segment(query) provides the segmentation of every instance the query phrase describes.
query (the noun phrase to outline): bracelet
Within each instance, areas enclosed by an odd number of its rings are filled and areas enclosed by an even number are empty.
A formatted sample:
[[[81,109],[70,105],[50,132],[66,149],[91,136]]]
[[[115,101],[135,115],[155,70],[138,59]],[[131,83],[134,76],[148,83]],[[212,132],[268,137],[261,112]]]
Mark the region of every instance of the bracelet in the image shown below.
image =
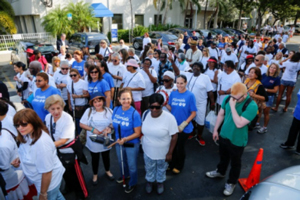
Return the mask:
[[[127,142],[127,138],[126,137],[122,139],[124,139],[124,142]]]
[[[43,196],[43,197],[47,197],[47,193],[44,194],[42,193],[39,194]]]
[[[93,134],[94,128],[93,126],[91,131]]]

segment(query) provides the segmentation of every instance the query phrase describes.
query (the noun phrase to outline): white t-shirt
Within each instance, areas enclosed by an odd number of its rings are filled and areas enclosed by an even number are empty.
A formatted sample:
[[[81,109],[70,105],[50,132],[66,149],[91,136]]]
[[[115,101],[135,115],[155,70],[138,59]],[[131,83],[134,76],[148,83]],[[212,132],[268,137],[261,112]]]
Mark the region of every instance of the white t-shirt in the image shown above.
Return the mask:
[[[180,62],[179,64],[178,58],[175,62],[176,65],[179,69],[179,71],[184,72],[188,71],[192,68],[188,65],[190,64],[186,61],[185,61],[181,64]]]
[[[206,69],[207,65],[207,61],[209,60],[209,57],[205,57],[203,56],[199,61],[203,64],[203,68]]]
[[[104,48],[100,47],[99,51],[99,55],[100,54],[104,57],[110,56],[108,55],[113,52],[111,50],[109,47]]]
[[[210,80],[214,80],[215,72],[217,69],[213,70],[212,70],[208,68],[204,73],[205,75],[209,76]],[[217,87],[217,84],[216,83],[212,83],[211,81],[211,83],[213,87],[213,91],[216,91]]]
[[[69,144],[75,137],[75,125],[71,116],[72,115],[70,115],[64,111],[62,111],[62,115],[55,123],[53,117],[52,118],[52,128],[54,128],[53,124],[56,123],[55,128],[55,132],[53,135],[53,136],[56,142],[57,141],[61,139],[70,139],[64,144]],[[50,125],[51,117],[52,116],[49,112],[45,118],[46,125],[49,131],[49,134],[51,134],[51,123]],[[58,150],[62,153],[74,153],[73,149],[71,148],[65,148],[64,149],[60,149]]]
[[[2,129],[0,137],[0,168],[6,170],[12,167],[11,163],[14,159],[18,157],[18,148],[15,141],[11,135],[8,131]]]
[[[19,157],[21,162],[21,166],[25,175],[35,186],[38,192],[40,193],[41,188],[42,174],[52,171],[52,174],[50,184],[47,191],[50,191],[57,187],[62,181],[62,177],[65,171],[65,170],[60,161],[57,155],[56,148],[53,141],[50,136],[46,132],[42,131],[40,138],[31,146],[32,140],[29,136],[25,138],[27,139],[26,143],[21,143],[19,150]]]
[[[11,116],[7,114],[3,120],[2,121],[2,128],[4,128],[10,131],[11,132],[17,137],[18,133],[16,128],[14,127],[13,120],[13,116]]]
[[[164,99],[164,102],[166,102],[170,96],[171,92],[177,90],[177,88],[176,84],[173,84],[173,87],[169,89],[166,89],[164,85],[158,87],[155,93],[159,93],[163,95]],[[164,106],[163,105],[163,110],[169,112],[169,110]]]
[[[151,38],[149,37],[145,38],[144,36],[143,40],[143,44],[142,49],[144,49],[144,46],[148,44],[149,43],[151,43]]]
[[[262,43],[259,41],[258,41],[254,43],[255,48],[256,46],[256,51],[258,52],[262,47]]]
[[[245,53],[246,56],[245,57],[246,60],[247,55],[254,54],[258,53],[257,52],[257,49],[254,45],[253,48],[249,47],[247,47],[245,51],[248,51],[248,54]]]
[[[119,76],[124,78],[125,71],[126,73],[127,71],[127,70],[125,66],[120,63],[120,64],[116,66],[111,63],[109,63],[108,66],[109,72],[113,75]],[[122,82],[121,80],[113,79],[113,80],[115,87],[120,87],[120,86]]]
[[[218,82],[218,87],[217,91],[223,90],[221,91],[226,91],[231,88],[232,85],[237,82],[241,82],[241,79],[237,72],[234,69],[230,74],[224,73],[226,72],[220,73],[218,74],[220,74]],[[220,105],[221,105],[224,99],[227,95],[222,95],[220,96],[218,95],[217,103]]]
[[[287,81],[289,81],[296,82],[297,78],[298,71],[300,70],[300,64],[299,62],[295,62],[287,61],[282,64],[283,69],[284,67],[285,69],[285,70],[282,76],[282,80]]]
[[[92,110],[90,116],[88,116],[91,108],[87,109],[80,120],[80,123],[93,127],[99,131],[102,131],[112,123],[112,110],[108,108],[105,110],[101,112],[96,112],[95,109]],[[109,150],[109,149],[102,144],[94,142],[88,137],[93,134],[91,131],[87,131],[86,147],[92,152],[95,153],[103,152]],[[108,135],[111,139],[111,135],[109,133]]]
[[[124,49],[128,51],[129,47],[127,45],[123,45],[121,46],[120,44],[120,49]]]
[[[209,76],[206,75],[202,73],[198,76],[197,77],[192,74],[194,73],[185,73],[185,74],[187,78],[187,89],[192,92],[195,96],[196,100],[196,106],[200,105],[198,104],[206,103],[207,101],[207,96],[208,98],[207,92],[212,91],[213,91],[213,87],[210,80]]]
[[[16,75],[20,81],[24,83],[27,82],[28,84],[28,85],[27,89],[22,91],[22,95],[23,97],[21,98],[26,99],[27,99],[29,95],[30,83],[31,82],[26,75],[25,71],[21,74],[19,73]],[[16,82],[17,89],[18,88],[22,88],[22,84],[21,84],[18,82]]]
[[[153,68],[156,72],[157,73],[158,73],[159,67],[159,65],[160,61],[155,58],[152,58],[151,61],[152,61],[152,65],[151,68]]]
[[[261,75],[265,74],[265,72],[266,74],[268,69],[265,65],[261,65],[263,66],[259,67],[261,71]],[[257,66],[253,63],[246,69],[245,74],[248,75],[251,68],[256,67]]]
[[[148,112],[142,124],[142,133],[144,134],[142,138],[142,145],[144,152],[147,156],[153,160],[162,160],[166,158],[166,154],[168,153],[172,135],[176,134],[178,131],[178,126],[175,117],[171,114],[167,112],[163,111],[161,115],[156,118],[151,117],[151,112],[152,111]]]
[[[233,61],[234,64],[238,63],[238,59],[236,55],[233,53],[232,53],[229,55],[227,55],[226,53],[222,55],[221,62],[222,63],[224,64],[226,60],[227,62],[229,60]]]
[[[247,48],[246,44],[245,46],[244,44],[240,49],[241,54],[240,59],[243,58],[245,59],[247,57],[247,53],[246,55],[245,52]]]
[[[80,80],[75,83],[74,84],[74,94],[79,95],[83,95],[83,90],[88,91],[88,83],[85,81],[81,79],[78,79]],[[87,105],[88,101],[87,102],[87,98],[76,98],[75,101],[75,105],[78,106],[82,106]],[[68,92],[70,95],[71,105],[73,106],[72,89],[72,81],[68,83],[67,88]]]
[[[71,81],[72,83],[71,77],[70,79],[69,73],[65,74],[65,75],[60,72],[62,71],[56,71],[54,74],[53,78],[54,78],[56,84],[60,84],[62,83],[68,85]],[[67,87],[66,87],[58,89],[61,93],[61,95],[64,100],[68,100],[68,94]]]
[[[54,70],[52,64],[48,64],[48,69],[47,73],[52,76],[54,75],[54,73],[58,71],[60,71],[60,67],[57,67],[55,72],[53,70]]]
[[[123,88],[127,87],[134,88],[146,88],[145,81],[143,75],[139,72],[132,73],[128,71],[126,72],[125,72],[122,83],[124,83],[123,86]],[[137,102],[142,100],[142,91],[132,91],[133,99],[136,103]]]
[[[280,65],[281,60],[277,60],[273,59],[270,61],[269,62],[269,66],[273,63],[277,64],[279,67],[280,68],[282,68],[282,65]],[[274,56],[274,58],[275,58],[275,57]]]
[[[65,53],[65,55],[59,54],[58,57],[60,60],[61,61],[66,60],[66,57],[65,59],[66,55]]]
[[[187,50],[186,55],[186,59],[193,60],[190,62],[188,62],[188,64],[192,64],[200,60],[202,56],[202,52],[197,48],[197,49],[194,53],[193,50],[191,48]]]
[[[217,60],[218,58],[219,56],[220,58],[220,52],[217,48],[213,49],[210,47],[208,47],[209,53],[210,56],[214,56]]]
[[[268,57],[268,64],[270,64],[270,62],[273,58],[273,54],[271,53],[265,55]]]
[[[143,70],[138,71],[141,73],[144,78],[145,84],[145,90],[142,91],[142,97],[146,97],[152,95],[154,92],[154,85],[151,81],[149,77],[145,71]],[[150,72],[153,77],[157,78],[157,74],[155,70],[153,69],[149,69]]]
[[[69,66],[73,66],[72,65],[75,60],[74,58],[71,58],[71,60],[68,60]]]
[[[289,37],[286,33],[284,36],[283,34],[282,41],[284,43],[286,43]]]

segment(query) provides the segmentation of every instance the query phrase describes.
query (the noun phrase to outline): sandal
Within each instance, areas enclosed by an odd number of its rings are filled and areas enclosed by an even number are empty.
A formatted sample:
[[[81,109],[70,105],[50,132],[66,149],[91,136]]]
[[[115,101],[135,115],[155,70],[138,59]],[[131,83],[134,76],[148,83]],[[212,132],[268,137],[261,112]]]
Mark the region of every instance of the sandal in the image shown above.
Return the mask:
[[[276,110],[273,106],[271,109],[272,111],[277,112],[277,108]]]

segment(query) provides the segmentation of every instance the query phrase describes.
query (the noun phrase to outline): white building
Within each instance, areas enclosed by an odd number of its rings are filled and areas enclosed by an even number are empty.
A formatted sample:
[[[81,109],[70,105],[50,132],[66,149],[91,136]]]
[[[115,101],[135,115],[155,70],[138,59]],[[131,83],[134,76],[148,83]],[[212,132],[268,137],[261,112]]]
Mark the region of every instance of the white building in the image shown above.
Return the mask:
[[[43,28],[41,25],[41,18],[58,6],[64,7],[68,1],[58,0],[8,0],[14,9],[16,17],[15,20],[19,33],[27,33],[44,32]],[[131,13],[129,0],[86,0],[84,1],[90,3],[96,7],[95,4],[101,4],[109,10],[113,13],[113,17],[99,17],[99,20],[102,25],[100,31],[106,33],[109,31],[109,24],[114,23],[118,24],[118,29],[129,29],[131,26]],[[180,8],[179,2],[175,0],[173,3],[172,10],[169,10],[167,16],[167,23],[175,24],[192,28],[203,28],[203,24],[204,10],[206,1],[200,2],[201,6],[201,12],[197,11],[197,22],[195,23],[196,12],[184,19],[185,11]],[[158,12],[153,5],[153,0],[132,0],[134,16],[134,21],[136,25],[142,25],[148,27],[151,21],[156,24]],[[208,7],[207,12],[207,21],[212,13],[213,8]],[[160,12],[159,20],[162,21],[165,12],[164,10]],[[80,1],[78,0],[72,0],[75,3]],[[188,14],[190,13],[189,6],[188,7]],[[44,4],[48,3],[49,7]],[[99,14],[104,15],[101,11]]]

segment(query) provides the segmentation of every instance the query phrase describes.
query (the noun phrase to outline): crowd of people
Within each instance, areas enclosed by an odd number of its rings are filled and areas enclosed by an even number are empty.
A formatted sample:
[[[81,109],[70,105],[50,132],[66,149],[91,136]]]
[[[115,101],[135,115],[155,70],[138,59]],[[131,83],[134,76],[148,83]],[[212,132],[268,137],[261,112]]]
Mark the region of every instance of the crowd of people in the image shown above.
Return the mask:
[[[206,142],[203,137],[206,116],[209,111],[214,111],[217,117],[212,140],[219,146],[220,160],[216,170],[207,172],[206,176],[211,178],[224,177],[230,161],[231,163],[229,178],[225,185],[224,195],[230,196],[233,192],[241,170],[241,158],[248,141],[248,131],[255,128],[260,135],[268,132],[267,128],[270,118],[269,111],[277,112],[284,94],[286,98],[283,112],[287,112],[300,69],[300,53],[287,50],[281,37],[261,40],[260,36],[253,40],[242,35],[237,43],[225,41],[220,34],[216,40],[209,40],[209,46],[205,47],[202,40],[194,36],[190,38],[186,33],[179,38],[175,46],[166,46],[161,43],[152,44],[148,34],[144,34],[143,49],[139,56],[121,40],[120,45],[109,47],[104,39],[95,47],[96,55],[90,55],[86,48],[68,53],[64,33],[58,43],[60,54],[52,58],[52,63],[47,63],[37,50],[29,59],[29,68],[22,62],[14,63],[16,88],[22,102],[26,108],[16,112],[13,104],[4,95],[0,101],[0,125],[1,129],[0,140],[0,172],[6,183],[6,191],[8,199],[28,199],[37,194],[40,200],[47,199],[64,200],[64,194],[74,191],[78,199],[85,199],[90,196],[80,164],[87,162],[82,149],[84,144],[90,153],[93,176],[91,180],[93,185],[98,185],[99,158],[101,154],[106,175],[109,180],[126,185],[125,192],[130,194],[138,185],[137,163],[138,153],[142,148],[145,165],[146,192],[150,194],[156,181],[157,194],[163,194],[167,170],[177,175],[184,170],[186,141],[194,138],[201,146],[205,146]],[[292,148],[296,140],[300,125],[300,104],[298,100],[288,140],[280,146],[285,149]],[[110,172],[110,150],[115,147],[120,172]],[[62,177],[66,184],[64,190],[60,191]],[[264,123],[259,125],[263,113]],[[296,152],[300,156],[299,142]],[[119,174],[115,179],[114,173]]]

